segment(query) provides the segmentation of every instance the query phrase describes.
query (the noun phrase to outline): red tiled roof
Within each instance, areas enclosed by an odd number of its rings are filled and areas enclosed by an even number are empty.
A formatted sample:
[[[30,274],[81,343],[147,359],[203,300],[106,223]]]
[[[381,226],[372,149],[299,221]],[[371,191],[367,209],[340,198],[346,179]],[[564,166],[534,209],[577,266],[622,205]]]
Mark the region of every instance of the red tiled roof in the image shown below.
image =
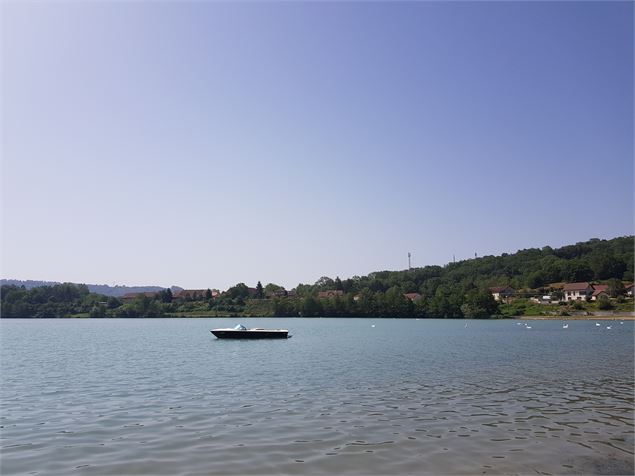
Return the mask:
[[[563,291],[586,291],[590,286],[591,285],[587,282],[581,282],[577,283],[566,283],[563,288]]]
[[[418,293],[405,293],[404,296],[405,297],[410,300],[413,301],[420,299],[422,296]]]
[[[329,290],[325,291],[321,291],[318,293],[318,297],[321,298],[325,298],[337,296],[341,296],[345,293],[341,290]]]
[[[592,296],[596,296],[596,298],[599,294],[603,293],[607,294],[608,292],[608,285],[593,285],[593,292]]]
[[[492,293],[513,292],[514,292],[514,289],[508,286],[503,286],[505,287],[490,287],[489,290]]]

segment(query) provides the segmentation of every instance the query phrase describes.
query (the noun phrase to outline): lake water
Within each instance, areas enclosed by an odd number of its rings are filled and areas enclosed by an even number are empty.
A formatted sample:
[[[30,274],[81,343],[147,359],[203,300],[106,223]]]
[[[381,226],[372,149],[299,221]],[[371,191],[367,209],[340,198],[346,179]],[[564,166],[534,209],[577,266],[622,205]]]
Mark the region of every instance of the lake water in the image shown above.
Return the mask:
[[[235,325],[239,319],[65,320],[1,320],[1,473],[58,475],[183,474],[633,474],[634,435],[634,322],[572,321],[566,330],[559,321],[522,321],[325,319],[243,319],[248,326],[289,328],[294,337],[288,340],[243,341],[217,340],[208,330]]]

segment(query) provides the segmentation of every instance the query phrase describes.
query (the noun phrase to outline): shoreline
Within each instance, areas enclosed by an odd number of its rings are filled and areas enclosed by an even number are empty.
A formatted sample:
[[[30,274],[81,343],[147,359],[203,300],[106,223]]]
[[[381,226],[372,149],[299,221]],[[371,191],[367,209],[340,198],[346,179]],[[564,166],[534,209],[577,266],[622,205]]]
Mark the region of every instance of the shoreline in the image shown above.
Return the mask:
[[[316,319],[328,318],[345,320],[348,319],[393,319],[416,320],[447,320],[470,321],[521,320],[556,320],[560,321],[581,320],[596,320],[609,321],[622,320],[635,321],[635,315],[616,314],[611,316],[576,315],[572,316],[530,316],[526,315],[483,318],[444,318],[434,317],[412,318],[378,317],[359,317],[355,316],[337,317],[324,316],[316,317],[309,317],[297,316],[293,317],[285,316],[237,316],[228,315],[224,316],[196,315],[167,315],[159,317],[110,317],[102,318],[83,316],[49,317],[2,317],[0,320],[9,319],[30,319],[34,320],[49,319],[91,319],[95,320],[132,319],[181,319],[185,318],[204,319],[305,319]]]
[[[535,320],[591,320],[635,320],[635,316],[629,315],[600,316],[599,316],[589,316],[515,316],[511,319],[526,320],[530,319]]]

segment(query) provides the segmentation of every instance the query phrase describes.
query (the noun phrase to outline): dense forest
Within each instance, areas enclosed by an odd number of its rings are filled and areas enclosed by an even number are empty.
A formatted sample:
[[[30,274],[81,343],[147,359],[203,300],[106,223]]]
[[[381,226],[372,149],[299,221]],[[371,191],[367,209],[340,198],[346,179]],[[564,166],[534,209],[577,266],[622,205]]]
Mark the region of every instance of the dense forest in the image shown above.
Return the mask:
[[[143,295],[129,302],[90,292],[85,285],[62,284],[29,289],[13,285],[2,286],[1,315],[7,317],[152,317],[199,315],[203,316],[376,317],[412,317],[485,318],[500,315],[501,309],[488,290],[491,286],[511,286],[523,296],[558,293],[559,283],[585,281],[610,284],[614,296],[618,297],[623,282],[633,282],[634,236],[628,236],[607,240],[595,239],[555,249],[548,247],[521,250],[515,253],[481,257],[440,266],[429,266],[401,271],[379,271],[362,277],[356,276],[346,279],[323,277],[313,284],[300,284],[289,294],[280,286],[271,283],[263,287],[259,282],[253,289],[241,282],[213,299],[210,293],[175,300],[169,288],[151,296]],[[323,291],[335,291],[331,297],[319,297]],[[418,293],[415,299],[405,297],[406,293]]]

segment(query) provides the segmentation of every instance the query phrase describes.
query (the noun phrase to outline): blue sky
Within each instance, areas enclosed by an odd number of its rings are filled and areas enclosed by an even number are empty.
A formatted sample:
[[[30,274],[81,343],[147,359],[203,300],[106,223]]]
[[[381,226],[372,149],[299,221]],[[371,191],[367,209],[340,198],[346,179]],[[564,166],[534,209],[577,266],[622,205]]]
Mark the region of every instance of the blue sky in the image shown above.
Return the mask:
[[[410,251],[414,267],[450,261],[547,245],[555,247],[589,239],[633,234],[633,3],[624,2],[218,3],[2,3],[2,278],[224,289],[236,283],[276,282],[290,288],[301,282],[310,284],[323,275],[345,278],[385,269],[405,269]]]

